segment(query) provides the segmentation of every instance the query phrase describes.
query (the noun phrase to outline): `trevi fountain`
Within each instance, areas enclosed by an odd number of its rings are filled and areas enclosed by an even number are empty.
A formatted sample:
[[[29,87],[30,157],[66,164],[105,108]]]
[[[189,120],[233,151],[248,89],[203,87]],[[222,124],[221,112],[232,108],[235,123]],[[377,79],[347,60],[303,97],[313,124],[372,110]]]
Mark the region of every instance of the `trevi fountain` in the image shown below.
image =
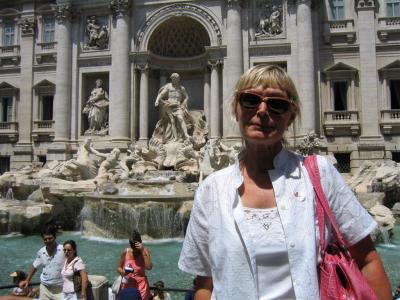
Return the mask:
[[[232,164],[242,147],[240,143],[227,145],[219,139],[208,139],[208,128],[203,112],[198,110],[192,111],[188,109],[189,95],[181,84],[179,73],[170,74],[170,82],[161,87],[154,104],[159,110],[159,118],[152,135],[147,144],[132,142],[124,154],[117,147],[106,153],[94,149],[92,138],[108,133],[108,109],[109,99],[101,78],[97,79],[81,113],[86,116],[88,125],[85,135],[74,158],[66,161],[50,161],[43,166],[38,163],[33,163],[18,170],[4,173],[0,178],[0,184],[3,196],[0,202],[0,234],[15,232],[29,234],[37,232],[43,223],[54,222],[63,230],[80,230],[85,234],[110,238],[125,238],[133,229],[137,229],[150,239],[170,238],[183,236],[189,218],[194,192],[199,182],[212,172]],[[392,230],[400,211],[398,199],[399,192],[400,166],[393,161],[377,162],[366,161],[359,171],[347,180],[359,199],[380,224],[381,231],[388,232]],[[305,154],[315,153],[321,148],[318,137],[311,132],[295,149]]]

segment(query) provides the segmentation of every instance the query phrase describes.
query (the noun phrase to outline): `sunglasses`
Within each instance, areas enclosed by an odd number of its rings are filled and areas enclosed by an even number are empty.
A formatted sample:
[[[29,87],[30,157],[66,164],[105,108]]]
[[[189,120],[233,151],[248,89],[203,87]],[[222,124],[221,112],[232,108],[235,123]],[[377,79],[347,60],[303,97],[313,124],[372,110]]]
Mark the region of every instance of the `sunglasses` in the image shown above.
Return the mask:
[[[265,97],[256,93],[248,91],[243,91],[238,93],[238,99],[241,106],[246,109],[257,109],[262,101],[266,103],[268,112],[279,115],[285,113],[289,110],[290,106],[293,102],[292,100],[286,98],[274,97]]]

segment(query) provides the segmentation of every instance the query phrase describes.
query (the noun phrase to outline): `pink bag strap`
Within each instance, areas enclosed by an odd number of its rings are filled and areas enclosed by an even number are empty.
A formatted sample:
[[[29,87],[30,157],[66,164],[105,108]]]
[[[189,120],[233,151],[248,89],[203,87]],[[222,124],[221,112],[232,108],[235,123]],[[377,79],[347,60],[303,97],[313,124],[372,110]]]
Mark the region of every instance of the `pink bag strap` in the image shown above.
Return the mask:
[[[340,245],[344,247],[345,245],[344,239],[340,231],[330,208],[321,184],[319,170],[316,155],[312,155],[304,158],[304,164],[309,176],[313,186],[317,200],[316,203],[317,216],[319,225],[320,238],[320,242],[321,250],[325,252],[325,215],[328,217],[329,221],[332,226],[333,230],[336,240]]]

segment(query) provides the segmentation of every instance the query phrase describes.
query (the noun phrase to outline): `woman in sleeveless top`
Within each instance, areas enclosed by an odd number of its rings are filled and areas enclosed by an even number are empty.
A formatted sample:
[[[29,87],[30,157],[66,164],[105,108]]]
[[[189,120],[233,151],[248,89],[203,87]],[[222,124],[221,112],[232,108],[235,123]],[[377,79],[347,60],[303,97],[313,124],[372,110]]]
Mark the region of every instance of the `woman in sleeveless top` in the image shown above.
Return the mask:
[[[145,274],[145,270],[152,270],[152,263],[149,250],[143,246],[141,237],[139,232],[134,231],[131,238],[129,240],[130,247],[123,251],[117,268],[117,272],[122,276],[121,289],[130,288],[135,288],[139,290],[142,298],[142,300],[148,300],[150,297],[150,292],[148,280]]]

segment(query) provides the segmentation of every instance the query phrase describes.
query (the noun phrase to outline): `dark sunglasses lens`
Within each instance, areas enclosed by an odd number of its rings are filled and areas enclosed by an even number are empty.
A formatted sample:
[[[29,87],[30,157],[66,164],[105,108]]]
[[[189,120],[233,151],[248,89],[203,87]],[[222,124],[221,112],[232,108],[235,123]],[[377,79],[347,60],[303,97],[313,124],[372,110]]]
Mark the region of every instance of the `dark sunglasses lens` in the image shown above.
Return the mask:
[[[258,107],[261,101],[260,97],[259,96],[248,93],[243,93],[242,95],[241,93],[239,100],[242,106],[246,108],[254,108]]]
[[[289,109],[290,104],[289,101],[277,98],[269,98],[267,102],[268,110],[273,113],[278,114],[282,114],[288,111]]]

